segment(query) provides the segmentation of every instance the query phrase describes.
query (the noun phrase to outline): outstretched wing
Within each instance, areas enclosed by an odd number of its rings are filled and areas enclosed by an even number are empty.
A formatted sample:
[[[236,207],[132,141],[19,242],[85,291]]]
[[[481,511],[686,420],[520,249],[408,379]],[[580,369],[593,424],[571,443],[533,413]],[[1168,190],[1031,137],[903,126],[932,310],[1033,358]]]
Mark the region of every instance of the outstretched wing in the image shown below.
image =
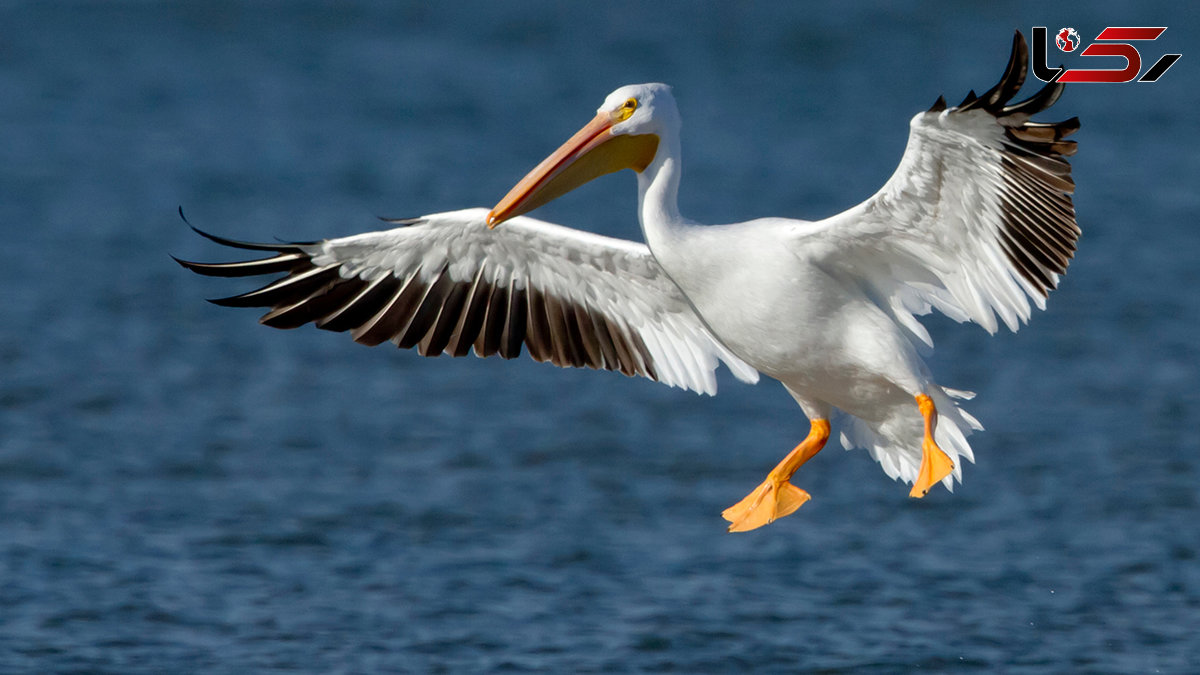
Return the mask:
[[[485,225],[486,209],[471,209],[400,221],[400,228],[317,242],[293,244],[250,244],[196,232],[227,246],[275,253],[264,259],[226,263],[178,262],[192,271],[209,276],[241,277],[283,273],[282,277],[257,290],[212,302],[223,306],[271,308],[259,321],[276,328],[295,328],[310,322],[326,330],[349,331],[356,341],[370,346],[389,341],[431,357],[439,354],[518,357],[523,345],[534,359],[559,365],[614,370],[709,394],[716,393],[715,369],[720,358],[742,381],[757,382],[758,373],[729,352],[709,333],[686,299],[642,244],[587,233],[520,216],[491,231]]]
[[[931,345],[929,334],[913,317],[934,308],[959,321],[971,320],[993,333],[998,329],[997,316],[1013,332],[1031,316],[1030,299],[1040,310],[1073,256],[1079,232],[1071,199],[1074,187],[1066,157],[1075,153],[1075,142],[1062,140],[1080,127],[1077,117],[1058,123],[1031,122],[1029,116],[1047,109],[1059,98],[1064,85],[1050,84],[1025,101],[1007,104],[1022,86],[1027,68],[1027,46],[1018,30],[1007,68],[999,83],[978,98],[973,91],[957,106],[947,108],[941,96],[930,110],[912,118],[909,140],[898,169],[877,194],[850,210],[814,224],[807,236],[824,245],[828,268],[859,284],[921,341]]]

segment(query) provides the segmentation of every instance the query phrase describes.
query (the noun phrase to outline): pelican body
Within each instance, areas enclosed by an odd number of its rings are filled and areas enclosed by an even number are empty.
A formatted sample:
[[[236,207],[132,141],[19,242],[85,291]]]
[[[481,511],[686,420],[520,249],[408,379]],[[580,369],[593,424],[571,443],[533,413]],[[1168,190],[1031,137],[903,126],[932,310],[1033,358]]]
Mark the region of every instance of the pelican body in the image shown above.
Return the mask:
[[[789,479],[828,442],[836,416],[843,446],[866,448],[890,477],[912,483],[911,497],[923,497],[936,482],[950,490],[973,455],[966,436],[983,427],[956,402],[972,395],[938,385],[921,356],[933,343],[916,317],[936,309],[957,320],[976,322],[993,334],[1002,323],[1015,332],[1056,285],[1073,255],[1080,230],[1075,223],[1068,157],[1076,146],[1063,138],[1079,128],[1078,120],[1042,124],[1029,118],[1056,102],[1063,85],[1053,83],[1022,102],[1009,103],[1023,84],[1028,50],[1018,30],[1005,74],[993,89],[948,108],[942,98],[911,120],[908,146],[895,173],[873,197],[842,213],[817,222],[774,217],[727,225],[700,225],[681,216],[677,200],[681,174],[680,115],[670,87],[658,83],[622,86],[607,97],[592,120],[527,175],[492,210],[470,209],[401,221],[396,229],[306,244],[248,244],[200,233],[226,245],[273,252],[271,257],[237,263],[180,263],[201,274],[221,276],[285,275],[259,290],[213,302],[226,305],[270,307],[261,322],[286,329],[311,322],[328,330],[348,330],[362,344],[390,341],[422,353],[514,357],[525,347],[533,358],[561,365],[615,370],[706,393],[716,393],[714,370],[723,361],[741,381],[756,382],[760,373],[781,382],[811,422],[809,434],[746,497],[723,512],[732,532],[755,529],[793,512],[811,497]],[[599,176],[627,168],[637,172],[638,216],[646,245],[571,230],[522,215]]]

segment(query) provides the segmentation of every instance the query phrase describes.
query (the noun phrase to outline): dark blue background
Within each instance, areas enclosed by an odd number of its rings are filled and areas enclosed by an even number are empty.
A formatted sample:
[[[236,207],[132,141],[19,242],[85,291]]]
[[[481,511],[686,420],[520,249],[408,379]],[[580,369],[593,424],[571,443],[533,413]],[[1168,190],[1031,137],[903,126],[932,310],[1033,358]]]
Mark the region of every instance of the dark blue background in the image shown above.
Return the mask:
[[[1186,4],[1028,3],[969,9],[954,3],[489,3],[281,2],[0,2],[0,669],[16,671],[629,672],[827,671],[1184,672],[1200,663],[1200,441],[1200,232],[1197,228],[1197,20]],[[1084,232],[1077,259],[1045,312],[1015,336],[932,319],[941,382],[980,392],[969,407],[986,425],[960,488],[913,501],[863,453],[829,448],[798,479],[815,499],[795,516],[745,536],[726,535],[719,512],[747,492],[808,427],[779,385],[743,386],[724,373],[716,400],[610,374],[561,370],[525,361],[428,359],[314,330],[279,332],[256,326],[255,315],[203,303],[246,286],[191,276],[167,256],[212,260],[228,255],[192,234],[174,213],[181,203],[197,226],[239,238],[313,239],[379,228],[375,215],[404,216],[495,203],[520,176],[588,119],[607,92],[624,83],[658,80],[674,84],[684,119],[684,214],[713,223],[774,214],[819,218],[863,200],[889,176],[903,150],[909,117],[944,92],[950,100],[990,87],[1003,69],[1013,28],[1075,26],[1087,42],[1106,25],[1169,25],[1142,54],[1184,53],[1158,84],[1072,86],[1048,119],[1080,116],[1077,210]],[[540,216],[592,231],[637,238],[632,177],[602,179],[543,209]]]

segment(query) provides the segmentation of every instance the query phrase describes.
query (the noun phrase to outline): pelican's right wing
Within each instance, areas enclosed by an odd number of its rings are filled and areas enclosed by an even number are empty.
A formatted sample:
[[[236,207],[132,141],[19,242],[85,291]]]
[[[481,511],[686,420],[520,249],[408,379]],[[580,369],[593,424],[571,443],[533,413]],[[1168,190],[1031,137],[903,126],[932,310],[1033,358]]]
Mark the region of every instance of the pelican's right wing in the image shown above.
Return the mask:
[[[999,321],[1014,331],[1031,316],[1030,300],[1039,309],[1068,266],[1080,234],[1071,197],[1075,187],[1067,158],[1076,151],[1075,141],[1063,140],[1080,127],[1076,117],[1062,122],[1033,122],[1030,116],[1052,107],[1062,91],[1062,83],[1049,84],[1024,102],[1009,103],[1024,83],[1028,48],[1019,30],[1015,34],[1009,63],[999,83],[977,98],[972,91],[958,106],[948,107],[941,97],[929,111],[917,115],[911,120],[908,144],[896,172],[875,195],[852,209],[818,222],[803,232],[802,240],[811,247],[824,246],[819,256],[826,268],[867,290],[922,342],[932,345],[929,335],[913,316],[936,309],[959,321],[970,320],[995,333]]]
[[[238,248],[274,252],[270,258],[214,264],[179,261],[185,268],[209,276],[239,277],[281,273],[286,275],[257,290],[212,302],[226,306],[271,308],[259,321],[276,328],[294,328],[310,322],[325,330],[350,331],[355,341],[372,346],[388,340],[427,356],[464,356],[473,348],[478,356],[518,357],[524,345],[535,360],[568,366],[615,370],[703,393],[715,394],[718,358],[742,381],[757,382],[758,373],[727,350],[710,332],[643,244],[586,233],[526,217],[516,217],[492,231],[485,226],[486,209],[470,209],[399,221],[403,227],[317,242],[293,244],[250,244],[199,233],[219,243]]]

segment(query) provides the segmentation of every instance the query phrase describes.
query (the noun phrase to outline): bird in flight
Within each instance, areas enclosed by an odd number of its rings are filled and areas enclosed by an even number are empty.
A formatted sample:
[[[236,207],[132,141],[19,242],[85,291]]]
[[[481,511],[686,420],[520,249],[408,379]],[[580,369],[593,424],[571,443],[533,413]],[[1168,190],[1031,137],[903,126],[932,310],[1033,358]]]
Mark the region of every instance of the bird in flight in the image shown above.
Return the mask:
[[[922,357],[933,341],[916,317],[937,310],[959,322],[972,321],[993,334],[1001,323],[1015,332],[1056,286],[1074,253],[1077,237],[1068,157],[1077,147],[1063,138],[1080,128],[1077,119],[1050,123],[1030,120],[1056,102],[1064,85],[1051,83],[1023,101],[1010,103],[1022,86],[1027,68],[1027,45],[1018,30],[1006,69],[996,86],[949,108],[942,97],[911,120],[908,143],[897,170],[875,195],[842,213],[817,221],[775,217],[721,225],[701,225],[684,217],[676,204],[681,175],[680,116],[670,87],[658,83],[623,86],[609,95],[589,123],[532,170],[491,210],[476,208],[393,221],[394,229],[306,243],[248,243],[195,231],[220,244],[269,254],[246,262],[178,262],[198,274],[221,277],[279,276],[259,289],[212,302],[223,306],[268,308],[260,323],[281,329],[311,324],[330,331],[348,331],[356,342],[373,346],[388,341],[421,354],[515,358],[525,351],[538,362],[617,371],[708,394],[716,393],[715,369],[723,362],[741,381],[754,383],[761,374],[781,382],[811,422],[807,436],[747,496],[722,512],[732,531],[752,530],[794,512],[811,497],[790,480],[828,441],[835,418],[845,448],[865,448],[889,476],[912,484],[910,496],[921,498],[939,481],[949,490],[973,455],[966,437],[983,426],[956,403],[972,394],[938,385]],[[636,172],[644,244],[583,232],[522,215],[601,175],[628,168]]]

